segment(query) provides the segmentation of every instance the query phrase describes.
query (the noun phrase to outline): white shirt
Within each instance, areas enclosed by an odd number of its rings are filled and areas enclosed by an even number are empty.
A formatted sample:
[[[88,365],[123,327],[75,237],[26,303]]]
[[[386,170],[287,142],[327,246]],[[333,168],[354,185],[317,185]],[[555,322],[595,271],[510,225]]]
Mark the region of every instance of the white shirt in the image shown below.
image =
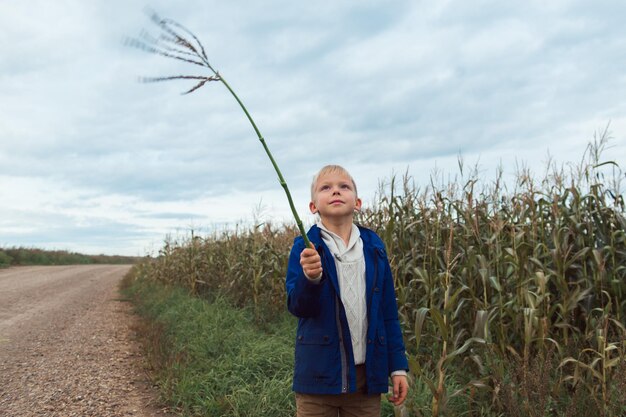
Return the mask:
[[[364,364],[366,355],[367,317],[366,294],[365,262],[363,250],[363,243],[360,237],[360,232],[357,226],[353,224],[349,242],[346,246],[341,236],[329,231],[320,221],[317,225],[321,230],[321,236],[324,242],[334,256],[340,292],[340,297],[345,310],[352,343],[355,365]]]

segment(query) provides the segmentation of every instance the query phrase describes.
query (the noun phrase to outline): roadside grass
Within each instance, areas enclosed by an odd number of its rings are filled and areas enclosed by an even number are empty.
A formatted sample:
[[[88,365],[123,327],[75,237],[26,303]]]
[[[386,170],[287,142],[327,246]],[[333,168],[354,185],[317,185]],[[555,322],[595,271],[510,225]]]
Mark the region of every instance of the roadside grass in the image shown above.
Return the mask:
[[[133,301],[138,314],[145,320],[139,332],[144,344],[149,364],[153,367],[155,382],[160,388],[165,401],[174,406],[183,416],[293,416],[295,412],[294,400],[291,391],[291,381],[293,361],[293,334],[295,330],[295,321],[286,313],[277,316],[261,324],[255,321],[254,312],[249,309],[235,308],[222,297],[216,297],[209,301],[191,296],[188,291],[179,287],[157,284],[130,273],[122,287],[123,294]]]
[[[293,367],[294,338],[296,319],[286,312],[267,315],[259,320],[256,309],[238,307],[222,296],[199,298],[183,288],[156,282],[142,275],[141,266],[135,266],[121,284],[122,297],[134,304],[136,313],[143,319],[138,331],[151,371],[153,381],[159,388],[163,401],[173,407],[181,416],[265,416],[278,417],[295,415],[295,400],[291,387]],[[420,410],[424,416],[430,415],[428,405],[430,401],[428,388],[421,380],[413,380],[407,401],[407,409]],[[381,417],[400,415],[401,409],[396,408],[383,397]],[[458,404],[459,411],[464,409],[465,404]]]

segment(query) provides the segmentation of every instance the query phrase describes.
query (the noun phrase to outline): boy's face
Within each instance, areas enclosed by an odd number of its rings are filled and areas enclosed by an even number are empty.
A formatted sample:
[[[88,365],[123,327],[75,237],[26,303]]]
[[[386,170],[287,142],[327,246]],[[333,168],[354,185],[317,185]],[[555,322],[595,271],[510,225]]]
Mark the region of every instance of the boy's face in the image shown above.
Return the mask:
[[[340,172],[332,172],[320,176],[317,180],[314,189],[314,200],[310,202],[309,207],[312,213],[319,213],[322,219],[328,218],[352,220],[354,211],[361,208],[361,200],[357,198],[353,183],[349,176]]]

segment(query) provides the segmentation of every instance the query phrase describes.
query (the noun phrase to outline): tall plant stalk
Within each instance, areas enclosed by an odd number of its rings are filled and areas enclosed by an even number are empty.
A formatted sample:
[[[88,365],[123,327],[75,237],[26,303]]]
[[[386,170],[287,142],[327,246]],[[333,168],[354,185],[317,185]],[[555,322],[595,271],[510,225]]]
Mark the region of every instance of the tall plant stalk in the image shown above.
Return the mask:
[[[249,112],[241,100],[222,75],[210,64],[204,47],[196,35],[180,24],[170,19],[162,19],[155,13],[151,13],[151,19],[161,30],[161,34],[155,38],[146,33],[142,34],[141,39],[128,39],[126,44],[155,54],[207,68],[213,74],[208,76],[204,75],[183,75],[160,77],[143,77],[142,82],[156,82],[174,80],[194,80],[198,83],[182,94],[190,94],[211,81],[219,81],[225,86],[240,106],[254,130],[278,176],[278,180],[287,197],[292,214],[307,247],[311,245],[296,209],[287,184],[265,140]]]

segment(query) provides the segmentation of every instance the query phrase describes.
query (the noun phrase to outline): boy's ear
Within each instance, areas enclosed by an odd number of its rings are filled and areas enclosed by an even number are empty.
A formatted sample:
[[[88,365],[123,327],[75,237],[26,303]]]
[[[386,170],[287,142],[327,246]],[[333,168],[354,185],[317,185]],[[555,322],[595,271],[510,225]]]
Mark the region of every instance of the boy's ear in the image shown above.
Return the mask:
[[[360,211],[362,206],[362,200],[359,198],[357,198],[355,204],[355,211]]]
[[[318,210],[314,202],[312,200],[309,204],[309,208],[312,214],[316,214],[318,211]]]

